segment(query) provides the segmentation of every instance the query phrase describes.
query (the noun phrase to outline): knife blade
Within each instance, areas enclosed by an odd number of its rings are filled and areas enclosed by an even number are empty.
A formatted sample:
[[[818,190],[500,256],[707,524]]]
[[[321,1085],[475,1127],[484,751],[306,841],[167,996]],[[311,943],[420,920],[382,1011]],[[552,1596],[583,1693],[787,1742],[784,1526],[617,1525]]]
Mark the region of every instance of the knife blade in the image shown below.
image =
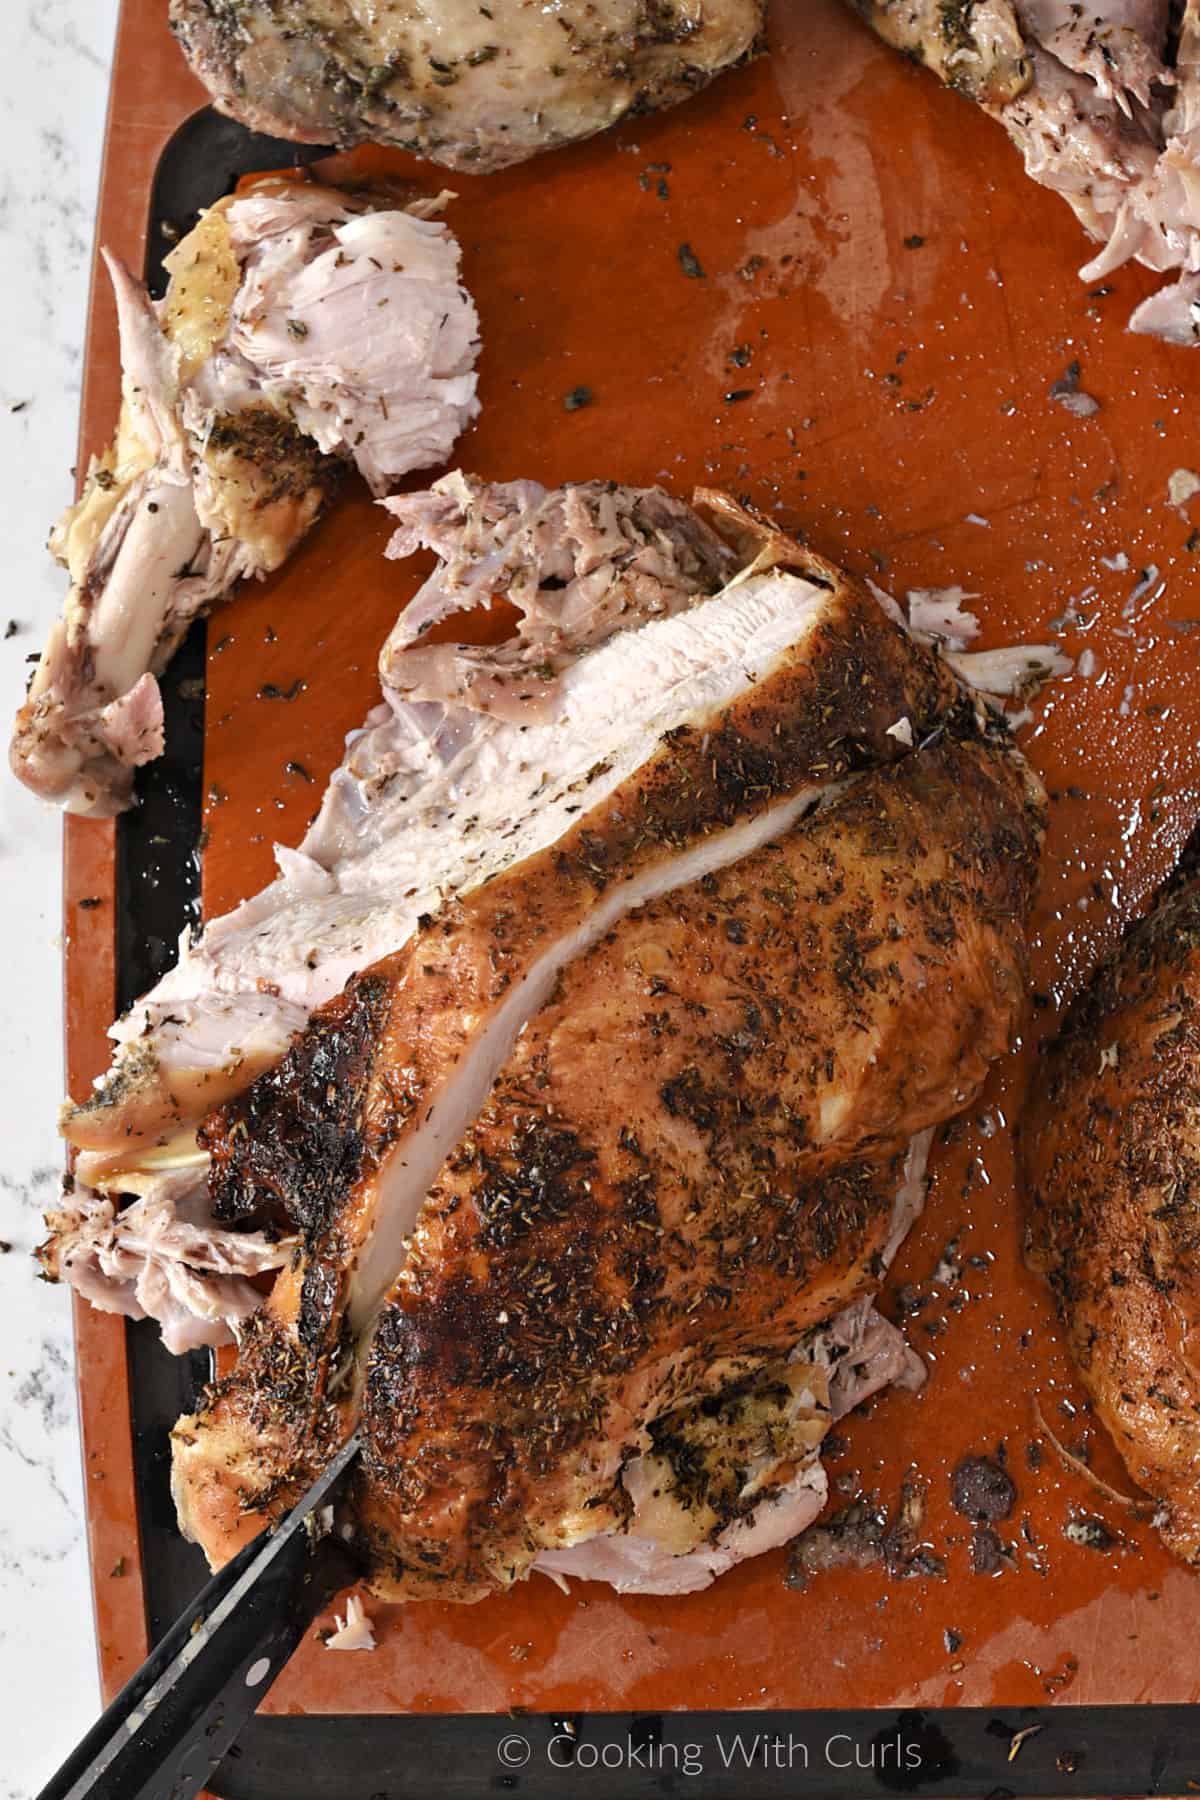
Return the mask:
[[[320,1529],[322,1509],[331,1505],[361,1446],[353,1436],[275,1529],[255,1539],[210,1580],[38,1796],[38,1800],[188,1800],[202,1788],[224,1758],[305,1631],[337,1591],[353,1582],[360,1572],[343,1540]]]

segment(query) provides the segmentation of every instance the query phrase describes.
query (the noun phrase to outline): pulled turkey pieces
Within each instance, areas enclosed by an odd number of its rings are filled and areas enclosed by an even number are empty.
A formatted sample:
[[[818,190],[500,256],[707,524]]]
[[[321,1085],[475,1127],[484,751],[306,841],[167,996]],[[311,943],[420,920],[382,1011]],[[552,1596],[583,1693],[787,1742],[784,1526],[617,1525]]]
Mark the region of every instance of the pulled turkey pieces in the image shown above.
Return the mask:
[[[401,208],[311,185],[275,180],[213,206],[167,259],[170,287],[157,306],[122,265],[108,257],[120,322],[123,402],[115,443],[90,465],[81,497],[55,528],[50,547],[70,573],[70,589],[17,718],[10,753],[13,770],[34,791],[74,812],[105,816],[131,804],[134,770],[163,751],[162,709],[157,680],[190,624],[244,579],[278,569],[327,504],[345,467],[353,462],[378,494],[411,470],[443,462],[475,412],[478,317],[459,279],[459,248],[429,200]]]
[[[1176,874],[1147,918],[1136,924],[1071,1009],[1041,1068],[1022,1128],[1028,1200],[1027,1259],[1049,1280],[1079,1373],[1134,1480],[1161,1504],[1156,1520],[1168,1545],[1188,1562],[1200,1562],[1200,1317],[1196,1299],[1200,1277],[1200,1105],[1200,839],[1194,839]]]
[[[1180,277],[1140,304],[1130,319],[1131,328],[1190,345],[1200,340],[1200,0],[966,0],[850,0],[888,42],[930,66],[941,79],[977,101],[1006,127],[1033,179],[1061,194],[1101,249],[1079,272],[1083,281],[1100,281],[1131,257],[1158,271],[1178,271]]]
[[[389,924],[396,945],[315,1010],[285,1056],[202,1122],[209,1198],[221,1229],[297,1236],[267,1302],[241,1326],[238,1365],[175,1430],[174,1488],[182,1526],[217,1563],[282,1509],[355,1423],[367,1443],[351,1515],[381,1593],[476,1600],[536,1569],[597,1575],[638,1591],[681,1592],[803,1527],[825,1497],[817,1449],[833,1417],[888,1381],[919,1379],[919,1366],[869,1300],[919,1206],[929,1128],[971,1101],[1025,1002],[1025,927],[1041,826],[1041,795],[1000,723],[855,583],[716,496],[707,500],[726,542],[666,496],[605,489],[484,489],[456,478],[395,506],[444,556],[415,614],[520,591],[526,630],[498,652],[401,648],[383,660],[429,735],[455,721],[453,759],[481,720],[490,746],[479,787],[459,794],[451,840],[460,858],[440,902]],[[391,822],[396,836],[428,826],[419,779]],[[614,722],[598,740],[575,745],[575,703]],[[477,811],[501,776],[509,784],[504,815]],[[110,1142],[123,1103],[116,1089],[98,1103]],[[552,721],[556,758],[547,767],[534,734]]]
[[[367,7],[361,0],[171,0],[171,23],[193,68],[209,88],[219,108],[256,129],[296,140],[349,145],[365,141],[399,145],[455,169],[494,170],[603,130],[629,114],[657,110],[679,102],[760,46],[766,0],[571,0],[532,6],[521,0],[420,0],[385,0]]]

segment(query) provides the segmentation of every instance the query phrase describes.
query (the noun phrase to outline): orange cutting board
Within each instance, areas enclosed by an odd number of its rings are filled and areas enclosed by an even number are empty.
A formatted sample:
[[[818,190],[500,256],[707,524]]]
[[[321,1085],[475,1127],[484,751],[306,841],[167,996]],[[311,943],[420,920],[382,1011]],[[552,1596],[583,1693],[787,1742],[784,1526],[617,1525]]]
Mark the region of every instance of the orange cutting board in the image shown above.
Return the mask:
[[[931,1371],[923,1394],[889,1394],[846,1422],[832,1471],[839,1495],[869,1494],[891,1507],[914,1470],[929,1486],[924,1536],[946,1576],[890,1577],[880,1566],[826,1573],[795,1592],[779,1553],[743,1565],[703,1594],[677,1599],[620,1598],[586,1583],[565,1595],[542,1579],[475,1607],[376,1608],[377,1653],[341,1657],[308,1640],[267,1700],[273,1712],[632,1709],[1185,1701],[1200,1697],[1195,1578],[1169,1560],[1152,1533],[1063,1466],[1038,1429],[1036,1399],[1055,1433],[1120,1488],[1127,1485],[1067,1369],[1045,1293],[1023,1269],[1010,1133],[1039,1038],[1167,869],[1198,808],[1192,752],[1200,722],[1195,669],[1198,533],[1166,500],[1169,473],[1200,459],[1188,398],[1200,361],[1122,330],[1152,278],[1131,268],[1092,294],[1075,277],[1085,246],[1067,208],[1027,182],[1000,128],[874,40],[836,0],[796,0],[773,8],[771,57],[732,74],[686,106],[497,176],[452,176],[451,219],[483,321],[482,420],[460,443],[460,463],[486,477],[722,484],[893,591],[957,582],[977,595],[987,645],[1046,639],[1056,619],[1065,651],[1092,664],[1042,697],[1023,739],[1053,798],[1033,956],[1038,1002],[1025,1040],[934,1154],[931,1200],[894,1273],[922,1302],[909,1328]],[[210,631],[207,710],[205,907],[219,913],[270,879],[272,841],[296,841],[349,731],[376,699],[375,654],[417,575],[381,557],[390,522],[355,489],[278,577],[241,595]],[[121,1322],[79,1308],[77,1333],[101,1660],[110,1693],[145,1653]],[[153,174],[161,148],[204,99],[168,35],[162,0],[126,0],[115,67],[99,235],[139,267]],[[77,1094],[104,1065],[114,978],[112,828],[74,819],[67,824],[67,1016],[70,1083]],[[1015,1566],[989,1577],[971,1573],[966,1523],[949,1508],[949,1474],[961,1457],[1003,1446],[1017,1484]],[[92,298],[82,452],[99,449],[115,418],[118,378],[113,310],[101,289]],[[1079,419],[1052,402],[1048,389],[1073,361],[1101,410]],[[1104,1554],[1063,1536],[1079,1512],[1103,1516],[1117,1540]],[[954,1239],[962,1278],[936,1278],[944,1246]],[[386,164],[438,185],[441,174],[395,155]],[[306,683],[288,705],[259,694]],[[591,403],[568,410],[564,397],[584,386]]]

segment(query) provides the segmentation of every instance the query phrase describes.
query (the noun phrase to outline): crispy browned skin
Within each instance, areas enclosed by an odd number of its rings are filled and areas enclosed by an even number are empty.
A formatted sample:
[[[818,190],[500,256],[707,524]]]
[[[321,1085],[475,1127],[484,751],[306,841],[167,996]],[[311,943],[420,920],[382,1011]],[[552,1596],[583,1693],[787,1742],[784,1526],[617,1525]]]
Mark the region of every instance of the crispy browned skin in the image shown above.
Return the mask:
[[[943,744],[866,778],[839,803],[743,861],[633,913],[562,976],[556,996],[528,1026],[475,1125],[432,1189],[370,1353],[363,1418],[367,1446],[356,1506],[379,1590],[392,1597],[474,1600],[524,1574],[539,1550],[621,1514],[620,1462],[650,1420],[704,1391],[707,1375],[728,1355],[769,1360],[876,1281],[908,1138],[968,1103],[1007,1044],[1025,1002],[1025,922],[1036,870],[1041,811],[1022,764],[975,737]]]
[[[175,1487],[182,1523],[216,1561],[231,1553],[252,1526],[246,1510],[287,1504],[286,1473],[299,1484],[322,1454],[327,1430],[294,1409],[263,1438],[260,1368],[267,1344],[271,1367],[306,1367],[303,1381],[289,1373],[286,1391],[310,1397],[313,1420],[320,1416],[331,1369],[345,1362],[344,1318],[357,1262],[378,1221],[380,1180],[425,1124],[430,1106],[534,955],[586,916],[617,884],[791,794],[909,754],[887,728],[904,715],[919,738],[951,719],[972,730],[972,710],[943,666],[887,619],[870,595],[810,554],[776,539],[766,553],[831,591],[829,614],[793,656],[714,718],[707,729],[671,732],[652,759],[554,846],[432,918],[403,950],[353,981],[342,997],[317,1013],[281,1064],[212,1116],[203,1135],[213,1155],[211,1187],[218,1216],[244,1218],[282,1206],[304,1235],[296,1266],[280,1276],[258,1324],[254,1351],[176,1433]],[[749,522],[731,512],[722,523],[737,531]]]
[[[344,478],[347,465],[343,458],[325,453],[291,421],[266,405],[217,415],[207,436],[205,458],[220,530],[239,537],[253,549],[260,566],[268,571],[278,568],[333,500]]]
[[[345,1301],[345,1280],[363,1217],[343,1203],[394,1136],[402,1118],[389,1082],[375,1080],[378,1047],[395,997],[389,980],[369,971],[314,1016],[304,1036],[305,1058],[295,1049],[247,1095],[214,1117],[230,1134],[215,1145],[212,1178],[226,1217],[236,1218],[252,1207],[265,1217],[284,1216],[300,1229],[303,1248],[283,1271],[241,1340],[235,1372],[211,1388],[201,1413],[182,1417],[172,1433],[177,1499],[185,1526],[189,1520],[215,1560],[226,1560],[270,1518],[288,1509],[307,1470],[316,1470],[352,1427],[344,1415],[345,1397],[329,1395]],[[295,1103],[285,1131],[273,1142],[274,1162],[248,1191],[230,1171],[230,1147],[252,1148],[245,1131],[257,1103],[270,1106],[270,1082],[286,1085]]]
[[[1028,1200],[1028,1261],[1048,1278],[1079,1373],[1135,1481],[1163,1505],[1160,1527],[1169,1547],[1190,1562],[1200,1562],[1200,876],[1195,852],[1149,917],[1135,926],[1069,1012],[1062,1031],[1040,1067],[1022,1129]]]

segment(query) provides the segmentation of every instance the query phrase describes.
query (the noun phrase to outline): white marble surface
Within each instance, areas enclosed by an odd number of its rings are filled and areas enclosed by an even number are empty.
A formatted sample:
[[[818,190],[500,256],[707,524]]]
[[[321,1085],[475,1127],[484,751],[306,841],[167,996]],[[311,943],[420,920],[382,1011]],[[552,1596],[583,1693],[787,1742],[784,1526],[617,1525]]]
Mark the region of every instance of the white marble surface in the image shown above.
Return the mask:
[[[60,821],[6,777],[0,780],[0,895],[6,1016],[0,1039],[0,1207],[0,1508],[0,1800],[31,1797],[94,1715],[98,1697],[84,1533],[69,1309],[66,1294],[36,1281],[29,1254],[39,1238],[40,1211],[56,1191],[62,1158],[53,1123],[61,1086],[60,961]],[[44,548],[47,528],[71,496],[88,275],[112,41],[119,0],[5,0],[0,21],[0,542],[4,545],[4,583],[0,607],[0,707],[7,725],[21,694],[26,664],[61,601],[62,583]]]

